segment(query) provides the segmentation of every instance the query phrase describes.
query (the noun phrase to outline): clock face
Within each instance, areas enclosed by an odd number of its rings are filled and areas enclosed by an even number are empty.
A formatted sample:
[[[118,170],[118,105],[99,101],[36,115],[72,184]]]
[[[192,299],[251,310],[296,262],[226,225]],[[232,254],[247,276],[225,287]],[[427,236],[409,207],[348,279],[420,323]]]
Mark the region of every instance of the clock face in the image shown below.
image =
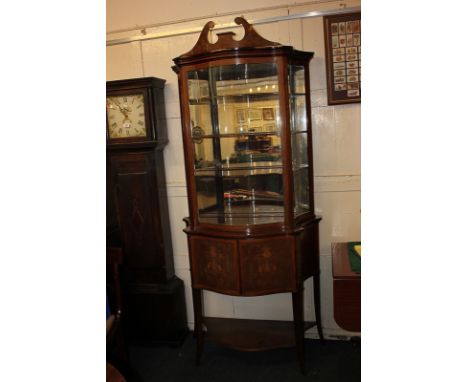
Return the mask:
[[[145,119],[145,110],[143,94],[131,94],[119,96],[108,96],[106,100],[107,108],[107,113],[109,133],[109,138],[122,138],[145,137],[147,134]]]

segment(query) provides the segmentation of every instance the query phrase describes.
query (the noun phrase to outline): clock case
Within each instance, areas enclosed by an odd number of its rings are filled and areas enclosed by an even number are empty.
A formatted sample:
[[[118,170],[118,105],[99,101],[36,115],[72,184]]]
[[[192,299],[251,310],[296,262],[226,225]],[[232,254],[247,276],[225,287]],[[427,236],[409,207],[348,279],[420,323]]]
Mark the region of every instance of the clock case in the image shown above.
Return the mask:
[[[122,96],[138,94],[143,94],[145,114],[146,137],[136,137],[110,138],[109,133],[109,122],[106,114],[106,132],[108,145],[115,145],[119,147],[123,147],[133,143],[138,144],[138,147],[164,146],[168,143],[165,116],[164,102],[158,100],[164,100],[164,88],[165,80],[153,77],[148,77],[144,78],[139,78],[111,81],[107,81],[106,92],[106,96]]]
[[[320,217],[314,214],[313,174],[309,63],[314,54],[300,51],[262,38],[245,19],[238,17],[234,21],[245,28],[245,36],[239,40],[233,38],[234,32],[218,33],[216,43],[208,42],[208,35],[215,24],[211,21],[205,25],[196,44],[192,50],[174,59],[173,70],[178,74],[189,208],[190,216],[185,218],[190,257],[197,351],[196,361],[200,362],[205,340],[240,350],[250,351],[295,346],[302,372],[305,372],[304,344],[304,331],[316,325],[319,335],[323,341],[320,303],[319,226]],[[254,195],[266,189],[255,190],[247,198],[239,201],[232,199],[231,172],[233,163],[220,156],[224,144],[213,144],[214,182],[203,190],[200,174],[206,169],[198,167],[196,144],[193,134],[192,111],[196,105],[191,96],[191,82],[195,73],[209,72],[203,79],[208,81],[208,105],[212,123],[204,127],[213,141],[240,135],[230,132],[222,136],[219,123],[220,110],[224,105],[218,94],[218,86],[228,86],[231,79],[239,80],[237,66],[245,65],[246,81],[259,79],[259,71],[247,69],[274,63],[277,68],[277,109],[281,115],[278,125],[281,144],[280,172],[282,198],[283,218],[258,224],[256,212],[247,215],[245,222],[239,221],[229,223],[229,207],[248,203],[255,212]],[[203,289],[234,296],[250,297],[279,293],[291,293],[294,322],[206,317],[203,313]],[[295,190],[302,185],[294,179],[294,165],[293,122],[296,118],[293,101],[291,76],[295,73],[293,66],[301,66],[304,80],[303,101],[307,123],[301,133],[309,149],[303,151],[308,172],[305,196],[309,207],[302,213],[296,213]],[[304,322],[303,282],[313,276],[315,321]],[[210,199],[216,201],[215,208],[203,208],[203,193],[215,189],[217,194]],[[268,182],[252,181],[252,187],[265,187]],[[247,171],[251,174],[257,173],[255,164],[251,162]],[[217,218],[209,219],[206,212],[217,212]],[[274,166],[265,166],[263,170],[269,172]],[[262,136],[254,132],[247,132],[249,136]]]
[[[126,342],[138,344],[156,344],[161,343],[180,344],[188,332],[186,314],[184,282],[175,276],[166,186],[163,150],[168,142],[167,136],[164,103],[164,79],[150,77],[107,82],[107,96],[143,93],[145,105],[147,136],[143,137],[123,139],[108,139],[106,152],[107,178],[106,196],[107,202],[107,247],[121,247],[123,251],[122,283],[123,299],[123,319]]]

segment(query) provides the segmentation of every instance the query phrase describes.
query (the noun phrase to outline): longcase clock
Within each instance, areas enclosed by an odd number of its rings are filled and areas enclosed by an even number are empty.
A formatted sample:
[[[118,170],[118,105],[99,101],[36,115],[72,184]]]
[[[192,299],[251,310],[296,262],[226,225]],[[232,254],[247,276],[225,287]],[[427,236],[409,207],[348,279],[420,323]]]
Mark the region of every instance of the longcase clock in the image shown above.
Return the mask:
[[[107,82],[106,109],[107,158],[107,191],[108,245],[113,246],[121,245],[124,253],[123,276],[124,305],[123,310],[124,327],[129,341],[136,343],[167,342],[180,342],[187,332],[185,298],[183,281],[175,276],[167,200],[164,163],[162,152],[167,142],[163,87],[166,80],[151,77]]]

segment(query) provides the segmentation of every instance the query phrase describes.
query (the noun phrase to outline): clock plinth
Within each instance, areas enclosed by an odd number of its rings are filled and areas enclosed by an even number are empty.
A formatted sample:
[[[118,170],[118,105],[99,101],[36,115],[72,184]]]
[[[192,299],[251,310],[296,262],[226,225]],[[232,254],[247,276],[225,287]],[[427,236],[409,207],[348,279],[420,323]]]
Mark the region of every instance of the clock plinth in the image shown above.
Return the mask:
[[[126,322],[125,330],[131,343],[136,344],[165,344],[178,346],[182,344],[188,332],[186,321],[185,296],[185,291],[183,281],[174,276],[173,278],[163,283],[142,285],[142,284],[129,285],[127,288],[125,298],[128,309],[128,316]]]

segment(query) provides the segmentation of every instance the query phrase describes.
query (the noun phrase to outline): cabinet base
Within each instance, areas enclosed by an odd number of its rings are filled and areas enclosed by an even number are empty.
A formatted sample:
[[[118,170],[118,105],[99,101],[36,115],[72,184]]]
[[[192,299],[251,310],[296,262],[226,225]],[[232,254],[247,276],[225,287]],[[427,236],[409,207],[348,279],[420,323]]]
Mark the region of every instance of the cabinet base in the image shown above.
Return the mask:
[[[167,345],[178,346],[182,344],[188,332],[186,313],[185,294],[183,281],[175,277],[163,284],[136,284],[127,286],[126,291],[123,312],[125,335],[127,343],[135,345],[158,345],[162,344]]]

